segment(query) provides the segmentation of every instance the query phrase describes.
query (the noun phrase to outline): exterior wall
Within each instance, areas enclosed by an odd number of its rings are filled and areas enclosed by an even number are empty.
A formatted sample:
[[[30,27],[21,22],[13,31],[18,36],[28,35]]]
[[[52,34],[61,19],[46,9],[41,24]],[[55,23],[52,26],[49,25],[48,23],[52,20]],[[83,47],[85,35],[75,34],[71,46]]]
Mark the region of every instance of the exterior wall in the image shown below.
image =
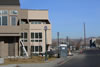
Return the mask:
[[[18,32],[19,34],[20,28],[19,26],[11,26],[10,17],[11,16],[10,11],[13,10],[18,10],[16,11],[20,12],[20,7],[18,6],[0,6],[0,10],[8,10],[8,25],[6,26],[0,26],[0,34],[8,33],[12,34],[10,33],[17,33],[15,34],[19,35]],[[17,14],[17,19],[18,17],[17,22],[19,18],[19,17]],[[1,36],[3,36],[2,34]],[[7,37],[7,34],[6,35]],[[9,37],[9,34],[8,35]],[[15,35],[15,36],[16,36],[17,35]]]
[[[47,44],[51,45],[49,44],[53,43],[50,41],[52,40],[51,37],[52,37],[51,34],[51,24],[25,24],[21,25],[21,28],[22,32],[27,32],[28,34],[28,42],[24,42],[24,45],[27,46],[28,46],[29,50],[28,48],[28,52],[29,56],[30,54],[31,49],[30,51],[31,47],[32,46],[42,46],[43,47],[42,50],[43,48],[42,53],[46,52],[45,51],[45,35],[44,26],[47,26],[48,27],[47,34]],[[42,42],[31,42],[31,32],[42,32]],[[29,21],[29,23],[30,23],[30,22]],[[37,53],[38,53],[38,52],[37,51]]]
[[[21,31],[19,26],[0,26],[0,34],[8,33],[12,34],[11,33],[19,35],[20,30]]]
[[[45,50],[45,33],[44,26],[47,26],[48,27],[47,34],[47,44],[51,44],[51,24],[30,24],[30,33],[33,32],[42,32],[42,42],[41,43],[37,42],[39,43],[35,42],[34,43],[32,42],[31,41],[31,45],[37,46],[41,45],[43,47],[43,51],[42,51],[44,54]],[[31,38],[30,37],[30,39],[31,39]]]
[[[43,20],[48,20],[48,10],[26,10],[20,9],[20,6],[0,6],[0,10],[8,10],[8,25],[6,26],[0,26],[0,36],[15,36],[16,38],[16,36],[20,37],[21,36],[21,32],[27,32],[28,34],[28,39],[27,37],[28,42],[24,42],[24,45],[27,46],[28,46],[28,52],[29,56],[31,52],[30,53],[31,49],[32,44],[33,45],[37,46],[41,45],[43,48],[42,54],[43,53],[45,52],[45,35],[44,26],[47,26],[48,27],[47,34],[47,44],[51,45],[49,44],[53,43],[51,41],[52,38],[50,37],[52,37],[51,32],[51,24],[30,24],[29,20],[40,20],[38,21]],[[21,21],[21,19],[26,19],[28,22],[28,24],[21,24],[18,26],[12,26],[10,20],[10,16],[13,16],[11,15],[10,14],[11,9],[12,10],[17,10],[18,11],[17,20],[18,23],[18,19],[20,23]],[[31,42],[31,32],[42,32],[42,42],[41,43],[37,42]],[[8,52],[7,54],[8,50],[8,45],[4,43],[1,44],[4,45],[5,45],[6,50],[1,49],[0,47],[1,52],[0,52],[2,57],[8,56]],[[20,47],[21,45],[17,42],[15,46],[15,56],[18,56],[18,52],[20,55]],[[6,51],[4,52],[6,52],[6,54],[2,52]],[[3,47],[4,49],[4,46],[0,46]],[[18,49],[18,47],[19,48],[19,52]],[[18,46],[19,44],[19,47]]]
[[[46,10],[28,10],[28,19],[48,19],[48,11]]]
[[[29,29],[29,24],[22,24],[20,26],[21,27],[21,30],[20,33],[22,33],[22,32],[27,32],[28,35],[28,38],[27,39],[28,41],[27,42],[23,42],[24,46],[27,46],[28,47],[28,54],[30,55],[30,32],[29,31],[31,30]],[[21,45],[19,46],[20,49]],[[21,50],[20,50],[21,51]],[[21,53],[21,52],[20,53]]]
[[[11,36],[15,37],[13,36],[18,36],[19,38],[20,34],[19,31],[20,33],[20,26],[16,26],[18,25],[15,26],[12,26],[11,23],[10,19],[12,19],[9,17],[13,16],[11,13],[12,10],[17,10],[19,12],[17,16],[16,14],[17,19],[17,23],[19,18],[20,19],[18,15],[19,15],[20,11],[20,6],[4,6],[6,5],[2,6],[0,4],[0,10],[7,10],[8,12],[8,16],[7,14],[8,20],[7,18],[8,23],[7,26],[0,26],[0,36]],[[8,43],[2,42],[0,42],[0,56],[3,57],[7,57],[8,55],[8,51],[9,51],[8,47]],[[18,57],[18,46],[17,48],[18,44],[19,43],[15,43],[15,52],[14,52],[16,57],[17,55]],[[9,38],[10,38],[11,37],[9,37]]]
[[[18,56],[18,45],[20,44],[16,43],[15,44],[15,56]]]
[[[16,11],[20,12],[20,6],[0,6],[0,10],[8,10],[8,14],[9,12],[8,17],[8,26],[12,26],[10,24],[10,15],[11,17],[10,12],[12,10],[18,10]],[[19,20],[19,16],[17,16],[18,18]],[[19,14],[20,14],[20,13],[19,12]]]
[[[28,21],[28,24],[22,24],[21,27],[21,32],[27,32],[28,34],[28,42],[24,42],[25,46],[28,46],[28,52],[29,56],[31,52],[30,53],[31,49],[30,51],[32,45],[33,46],[42,46],[43,47],[42,50],[43,48],[42,53],[46,52],[45,51],[45,35],[44,26],[47,26],[48,27],[47,34],[47,44],[49,45],[53,42],[50,40],[52,40],[51,36],[52,37],[51,33],[52,35],[51,30],[51,24],[30,24],[32,23]],[[22,20],[23,19],[27,18],[27,20],[38,20],[36,21],[41,20],[48,20],[48,11],[46,10],[28,10],[28,18],[23,16],[24,14],[23,13],[27,13],[27,10],[21,10],[23,11],[22,15],[20,16]],[[42,41],[43,42],[31,42],[31,32],[42,32],[42,38],[43,36]],[[38,53],[37,51],[36,53]],[[24,12],[24,11],[25,11],[26,12]],[[26,16],[26,15],[25,14],[25,16]],[[46,23],[47,23],[47,22],[46,21]]]
[[[48,19],[48,10],[28,10],[23,9],[19,10],[19,18],[22,19],[31,19],[38,20],[36,19],[40,20],[42,20],[40,19],[44,20]]]
[[[8,55],[8,44],[3,43],[5,42],[0,42],[0,57],[7,57]]]
[[[8,44],[3,42],[0,42],[0,57],[8,57]],[[15,56],[18,56],[18,43],[15,43]]]
[[[28,19],[28,10],[24,10],[20,9],[19,14],[19,18],[22,19]]]
[[[47,26],[48,27],[47,34],[47,44],[51,44],[52,42],[51,41],[52,37],[51,39],[52,36],[51,33],[52,35],[51,30],[51,24],[37,24],[39,25],[35,24],[31,24],[30,27],[30,31],[36,32],[34,31],[38,32],[39,32],[39,31],[43,33],[43,39],[45,42],[45,34],[44,27]]]

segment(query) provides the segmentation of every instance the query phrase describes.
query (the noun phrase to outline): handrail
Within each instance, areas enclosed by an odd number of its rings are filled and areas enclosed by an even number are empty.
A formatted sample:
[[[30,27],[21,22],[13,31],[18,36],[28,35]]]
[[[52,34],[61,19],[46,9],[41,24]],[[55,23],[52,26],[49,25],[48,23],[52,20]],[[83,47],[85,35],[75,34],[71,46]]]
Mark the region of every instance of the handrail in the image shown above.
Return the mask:
[[[24,52],[27,57],[28,57],[28,54],[23,43],[21,39],[20,38],[20,42],[22,46]]]

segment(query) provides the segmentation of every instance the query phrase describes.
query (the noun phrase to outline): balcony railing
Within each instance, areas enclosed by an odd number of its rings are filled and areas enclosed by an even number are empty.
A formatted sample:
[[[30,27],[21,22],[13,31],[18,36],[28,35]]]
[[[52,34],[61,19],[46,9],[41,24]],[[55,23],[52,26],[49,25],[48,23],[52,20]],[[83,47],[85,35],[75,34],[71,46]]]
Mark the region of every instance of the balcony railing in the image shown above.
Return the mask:
[[[0,36],[20,36],[19,32],[20,34],[20,27],[18,26],[0,26]]]

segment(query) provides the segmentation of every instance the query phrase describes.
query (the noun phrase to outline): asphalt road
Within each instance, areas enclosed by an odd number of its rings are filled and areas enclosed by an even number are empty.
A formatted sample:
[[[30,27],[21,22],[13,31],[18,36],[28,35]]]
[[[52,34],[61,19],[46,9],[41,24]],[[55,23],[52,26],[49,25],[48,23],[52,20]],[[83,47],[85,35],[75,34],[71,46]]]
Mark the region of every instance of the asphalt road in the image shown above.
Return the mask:
[[[59,66],[57,67],[100,67],[100,49],[94,48],[86,50],[82,53],[84,54],[80,54],[74,57],[70,60]]]

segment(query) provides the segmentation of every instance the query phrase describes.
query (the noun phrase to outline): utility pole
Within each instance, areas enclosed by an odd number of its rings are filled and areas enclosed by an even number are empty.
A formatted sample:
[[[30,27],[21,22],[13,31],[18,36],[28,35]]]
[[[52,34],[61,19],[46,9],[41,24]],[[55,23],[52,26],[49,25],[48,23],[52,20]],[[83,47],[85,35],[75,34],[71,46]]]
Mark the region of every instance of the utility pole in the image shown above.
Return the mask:
[[[68,35],[66,38],[66,42],[68,43],[69,39],[68,40]]]
[[[59,43],[59,32],[57,32],[57,36],[58,42],[58,58],[60,58],[60,54]]]
[[[85,22],[84,24],[84,45],[86,49],[86,31]]]

